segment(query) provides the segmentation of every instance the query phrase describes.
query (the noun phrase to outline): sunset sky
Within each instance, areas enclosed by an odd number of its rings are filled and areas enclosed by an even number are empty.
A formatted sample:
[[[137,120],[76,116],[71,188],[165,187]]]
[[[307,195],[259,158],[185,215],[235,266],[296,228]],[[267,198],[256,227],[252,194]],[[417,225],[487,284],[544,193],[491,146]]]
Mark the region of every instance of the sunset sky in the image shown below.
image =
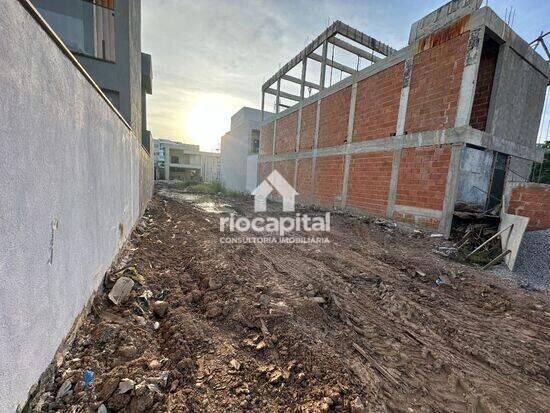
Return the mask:
[[[303,1],[281,0],[277,1],[243,0],[224,1],[218,0],[142,0],[142,50],[153,55],[153,95],[148,97],[148,125],[155,138],[166,138],[198,144],[205,150],[219,149],[219,139],[229,128],[231,115],[244,106],[260,108],[262,83],[335,20],[340,20],[398,49],[406,45],[411,24],[441,5],[445,1],[425,0],[389,0],[385,1],[367,0],[319,0]],[[512,5],[515,9],[514,30],[529,41],[537,37],[541,30],[549,30],[550,1],[489,0],[489,4],[502,18]]]

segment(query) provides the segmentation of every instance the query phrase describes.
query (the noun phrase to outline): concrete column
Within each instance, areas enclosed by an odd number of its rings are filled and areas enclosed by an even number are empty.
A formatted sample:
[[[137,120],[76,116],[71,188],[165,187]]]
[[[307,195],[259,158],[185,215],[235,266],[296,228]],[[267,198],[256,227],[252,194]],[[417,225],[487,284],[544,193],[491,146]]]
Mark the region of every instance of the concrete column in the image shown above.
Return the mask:
[[[414,57],[411,57],[406,59],[404,64],[403,85],[400,96],[400,100],[398,112],[398,117],[396,127],[396,136],[401,136],[401,141],[398,148],[395,149],[393,158],[387,207],[386,213],[386,217],[392,219],[395,205],[398,181],[399,171],[402,154],[403,137],[405,129],[405,124],[412,71]]]
[[[341,207],[345,208],[347,203],[347,199],[349,176],[349,170],[351,161],[350,148],[353,138],[354,119],[357,94],[357,76],[355,73],[352,86],[349,112],[347,133],[346,144],[346,152],[344,160],[344,167],[342,188],[341,201]]]
[[[304,99],[305,89],[305,85],[307,69],[307,56],[303,58],[302,65],[301,84],[300,93],[300,97],[302,101]]]
[[[280,99],[280,86],[281,80],[280,77],[277,81],[277,85],[276,102],[276,108],[275,112],[278,114],[279,113]]]
[[[170,149],[168,145],[166,145],[165,148],[165,180],[170,180]]]
[[[316,123],[314,137],[312,156],[311,169],[311,193],[312,199],[314,199],[315,189],[315,175],[316,165],[317,151],[318,143],[319,129],[321,109],[321,98],[317,102]]]
[[[273,135],[272,144],[272,154],[271,167],[271,171],[272,173],[274,169],[275,157],[276,139],[277,133],[277,119],[274,119]]]
[[[303,104],[304,103],[300,102],[299,107],[297,121],[296,142],[295,148],[295,152],[299,152],[300,143],[301,135],[301,120],[302,116]],[[298,165],[298,158],[296,158],[295,160],[294,175],[293,182],[293,186],[296,190],[297,183]]]
[[[324,90],[325,86],[326,66],[328,47],[328,42],[326,41],[323,43],[322,54],[321,70],[320,75],[320,83],[319,88],[320,86],[320,91]]]
[[[469,37],[466,55],[462,77],[462,81],[460,89],[455,122],[455,127],[465,126],[469,126],[477,81],[478,72],[481,56],[481,52],[485,31],[485,26],[471,30]]]
[[[265,105],[265,93],[263,89],[262,88],[261,105],[261,119],[262,123],[264,121]]]
[[[446,188],[439,228],[439,232],[448,238],[451,230],[454,208],[456,202],[459,178],[462,150],[464,146],[463,142],[458,144],[453,144],[451,150],[451,155],[449,163],[448,174],[446,184]]]

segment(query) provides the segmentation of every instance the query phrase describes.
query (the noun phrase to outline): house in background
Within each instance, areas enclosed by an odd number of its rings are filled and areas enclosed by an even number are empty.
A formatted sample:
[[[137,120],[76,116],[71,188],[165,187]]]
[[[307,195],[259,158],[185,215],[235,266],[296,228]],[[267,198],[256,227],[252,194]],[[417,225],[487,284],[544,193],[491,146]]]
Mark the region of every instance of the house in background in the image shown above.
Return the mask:
[[[166,139],[154,139],[154,159],[155,179],[160,180],[187,180],[195,178],[199,178],[205,182],[213,182],[219,180],[219,160],[220,156],[218,153],[201,151],[199,145],[187,144]]]
[[[32,3],[73,54],[103,92],[132,128],[134,132],[141,140],[146,150],[150,152],[151,134],[147,129],[146,120],[146,94],[152,94],[152,71],[151,56],[141,52],[141,2],[130,0],[32,0]]]
[[[221,181],[225,187],[231,190],[241,192],[250,192],[257,186],[257,162],[259,147],[261,111],[247,107],[243,107],[231,117],[231,129],[221,139],[220,164],[220,173]]]

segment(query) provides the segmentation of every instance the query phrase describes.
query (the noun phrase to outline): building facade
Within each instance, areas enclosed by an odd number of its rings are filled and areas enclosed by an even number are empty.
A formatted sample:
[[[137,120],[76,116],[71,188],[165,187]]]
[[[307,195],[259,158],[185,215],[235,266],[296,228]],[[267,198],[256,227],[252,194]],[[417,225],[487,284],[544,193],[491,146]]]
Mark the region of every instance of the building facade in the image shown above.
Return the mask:
[[[34,393],[39,378],[56,357],[64,354],[71,329],[87,316],[87,304],[102,285],[104,276],[120,252],[149,203],[153,190],[153,163],[141,140],[139,114],[131,117],[132,125],[114,106],[85,67],[29,0],[1,0],[0,5],[0,54],[3,66],[0,72],[0,141],[9,143],[11,149],[0,152],[0,162],[9,173],[0,174],[1,201],[0,206],[0,240],[0,280],[6,280],[0,292],[0,412],[28,411],[24,406],[28,396]],[[132,81],[140,94],[140,59],[132,70],[139,78]],[[132,8],[139,7],[139,0],[131,0]],[[141,52],[136,47],[134,55],[141,59]],[[139,40],[141,34],[132,32],[132,37]],[[124,51],[116,50],[116,59]]]
[[[231,117],[231,129],[221,139],[220,162],[220,175],[221,181],[225,187],[231,190],[239,192],[249,191],[247,188],[256,186],[256,174],[251,174],[247,165],[253,164],[257,157],[259,149],[261,115],[261,111],[247,107],[243,107]]]
[[[480,8],[480,0],[454,0],[413,24],[410,33],[409,44],[401,50],[396,50],[337,21],[262,86],[263,96],[276,95],[276,116],[262,123],[258,173],[260,181],[276,168],[299,191],[299,202],[381,216],[428,228],[449,236],[454,218],[461,211],[488,211],[502,204],[504,189],[508,182],[528,179],[532,162],[542,160],[542,152],[535,147],[550,71],[549,64],[488,7]],[[337,45],[373,63],[359,71],[330,60],[327,50]],[[322,62],[321,79],[317,84],[306,80],[306,63],[312,59]],[[326,85],[327,66],[345,72],[347,76],[336,84]],[[300,96],[282,91],[282,79],[302,84]],[[288,71],[301,63],[303,70],[301,79],[288,75]],[[315,89],[315,94],[304,98],[304,86]],[[369,49],[365,50],[343,41],[342,36]]]
[[[152,73],[151,56],[141,52],[141,1],[131,0],[32,0],[32,3],[69,49],[129,124],[148,152],[150,151],[151,137],[146,124],[146,94],[152,94]]]
[[[155,179],[160,180],[199,180],[205,182],[214,182],[220,180],[219,165],[220,155],[217,153],[200,151],[199,145],[187,144],[166,139],[154,139],[154,159]]]

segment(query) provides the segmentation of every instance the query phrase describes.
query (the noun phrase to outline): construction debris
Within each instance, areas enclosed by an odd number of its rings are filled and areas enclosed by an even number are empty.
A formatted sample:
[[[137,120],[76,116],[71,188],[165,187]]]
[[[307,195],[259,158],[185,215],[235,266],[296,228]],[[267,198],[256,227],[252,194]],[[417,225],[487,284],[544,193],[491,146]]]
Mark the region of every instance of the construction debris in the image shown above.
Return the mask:
[[[134,286],[134,281],[130,278],[123,276],[118,278],[110,292],[108,296],[111,301],[116,305],[123,303],[127,300]]]
[[[334,216],[331,223],[330,245],[312,244],[220,244],[217,218],[184,202],[156,196],[144,219],[155,218],[147,228],[147,236],[131,236],[132,252],[122,258],[144,276],[144,284],[135,283],[124,302],[114,306],[107,295],[97,296],[67,355],[43,390],[38,391],[31,404],[69,413],[74,411],[123,412],[247,411],[264,412],[293,410],[306,412],[431,411],[536,411],[550,403],[550,388],[544,372],[550,348],[545,337],[550,335],[550,304],[540,294],[506,286],[499,279],[431,252],[438,244],[457,249],[440,238],[410,236],[414,232],[378,225],[346,216]],[[239,198],[227,199],[239,213],[252,216],[252,207]],[[87,368],[95,373],[92,383],[86,388],[81,378]],[[157,241],[178,254],[165,254]],[[186,222],[174,230],[174,222]]]

